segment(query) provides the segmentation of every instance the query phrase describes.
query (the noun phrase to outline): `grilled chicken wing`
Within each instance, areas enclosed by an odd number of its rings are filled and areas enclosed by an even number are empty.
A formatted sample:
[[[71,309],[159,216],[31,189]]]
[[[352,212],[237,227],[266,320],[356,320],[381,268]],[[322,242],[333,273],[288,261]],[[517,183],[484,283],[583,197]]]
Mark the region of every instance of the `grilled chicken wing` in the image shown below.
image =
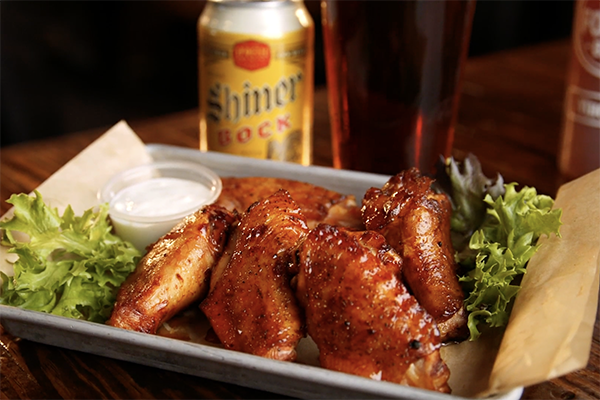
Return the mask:
[[[230,228],[237,216],[222,207],[210,205],[187,217],[164,236],[151,246],[134,271],[121,286],[117,296],[117,300],[108,324],[126,329],[155,334],[161,324],[194,302],[205,296],[208,290],[210,273],[222,252]]]
[[[386,242],[383,236],[373,231],[355,232],[322,224],[310,232],[299,252],[300,265],[296,283],[296,294],[306,313],[306,321],[308,332],[319,348],[319,359],[322,367],[372,378],[449,393],[448,383],[449,371],[439,354],[439,333],[432,318],[409,293],[398,277],[402,260]]]
[[[220,341],[226,348],[274,359],[293,361],[296,357],[296,345],[304,335],[303,315],[290,286],[291,270],[297,245],[307,236],[308,228],[300,209],[285,190],[279,190],[274,194],[253,205],[241,219],[237,228],[235,246],[227,251],[228,262],[221,261],[211,283],[211,291],[200,307],[207,317]]]
[[[420,175],[417,169],[413,168],[402,172],[393,177],[380,189],[372,188],[368,190],[363,201],[363,221],[368,229],[382,233],[390,245],[404,258],[403,273],[405,281],[419,302],[436,319],[443,341],[463,338],[466,332],[466,315],[463,305],[464,295],[458,280],[450,236],[451,205],[446,195],[435,193],[431,188],[432,179]]]
[[[312,228],[321,222],[356,229],[364,229],[361,217],[360,207],[357,205],[355,197],[351,195],[344,195],[318,186],[303,182],[281,178],[255,177],[240,178],[234,177],[222,178],[223,189],[216,203],[225,207],[230,210],[236,210],[241,213],[245,212],[250,205],[269,196],[280,189],[286,189],[300,208],[307,221],[309,228]]]

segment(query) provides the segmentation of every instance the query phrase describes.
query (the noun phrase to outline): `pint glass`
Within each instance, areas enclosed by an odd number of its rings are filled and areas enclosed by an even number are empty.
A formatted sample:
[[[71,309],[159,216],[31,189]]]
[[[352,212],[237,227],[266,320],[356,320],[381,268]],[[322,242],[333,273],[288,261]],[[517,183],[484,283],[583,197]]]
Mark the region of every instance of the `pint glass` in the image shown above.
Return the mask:
[[[458,106],[461,72],[467,54],[476,0],[348,1],[322,0],[321,5],[332,138],[334,167],[388,174],[395,174],[409,167],[418,167],[424,174],[432,173],[439,156],[450,156]]]

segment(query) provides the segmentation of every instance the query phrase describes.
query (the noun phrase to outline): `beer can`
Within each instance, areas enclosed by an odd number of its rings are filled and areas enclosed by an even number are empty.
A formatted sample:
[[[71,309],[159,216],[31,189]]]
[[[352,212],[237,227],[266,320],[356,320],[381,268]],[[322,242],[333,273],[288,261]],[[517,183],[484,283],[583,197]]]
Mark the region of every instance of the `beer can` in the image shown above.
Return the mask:
[[[303,2],[295,0],[255,1],[209,0],[198,20],[199,103],[200,151],[210,150],[256,158],[295,162],[306,165],[312,162],[312,140],[314,60],[314,23]]]

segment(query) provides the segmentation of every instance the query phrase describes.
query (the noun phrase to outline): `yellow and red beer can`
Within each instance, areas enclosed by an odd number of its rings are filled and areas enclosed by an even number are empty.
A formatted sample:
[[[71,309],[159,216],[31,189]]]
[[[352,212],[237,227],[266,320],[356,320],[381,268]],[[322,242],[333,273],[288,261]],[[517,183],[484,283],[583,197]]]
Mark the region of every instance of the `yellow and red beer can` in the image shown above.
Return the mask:
[[[307,165],[312,162],[312,142],[314,59],[314,23],[303,2],[294,0],[264,1],[215,1],[208,1],[198,21],[199,75],[200,150],[205,151],[211,150],[256,158],[295,162]]]

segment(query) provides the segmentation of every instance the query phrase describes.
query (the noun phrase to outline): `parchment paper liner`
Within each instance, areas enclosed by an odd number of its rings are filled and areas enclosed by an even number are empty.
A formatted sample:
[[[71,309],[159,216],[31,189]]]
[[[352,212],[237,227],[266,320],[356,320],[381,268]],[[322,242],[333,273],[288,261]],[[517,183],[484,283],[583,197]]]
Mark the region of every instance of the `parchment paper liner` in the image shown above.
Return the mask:
[[[541,238],[542,246],[529,262],[522,284],[522,288],[516,300],[490,379],[490,391],[501,391],[519,385],[526,386],[557,377],[586,366],[589,357],[598,300],[600,260],[600,169],[560,187],[555,203],[555,208],[562,208],[561,239],[554,236]]]
[[[447,346],[442,349],[442,355],[450,367],[452,375],[450,382],[454,395],[469,397],[482,397],[541,382],[586,367],[589,356],[598,300],[600,240],[600,169],[562,187],[557,195],[556,206],[563,209],[561,238],[542,238],[546,243],[530,261],[506,331],[496,330],[485,334],[477,341]],[[108,179],[121,170],[150,161],[143,143],[125,122],[121,121],[38,187],[45,200],[62,211],[69,203],[77,215],[98,204],[97,192]],[[0,246],[0,269],[10,276],[12,269],[6,261],[6,248]]]

